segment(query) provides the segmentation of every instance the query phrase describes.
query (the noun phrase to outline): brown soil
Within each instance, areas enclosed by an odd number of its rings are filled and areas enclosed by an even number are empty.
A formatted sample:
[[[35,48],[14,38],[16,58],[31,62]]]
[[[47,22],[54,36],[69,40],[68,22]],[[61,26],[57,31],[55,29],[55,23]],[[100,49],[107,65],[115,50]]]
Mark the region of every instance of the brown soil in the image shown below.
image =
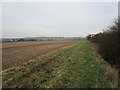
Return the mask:
[[[9,68],[20,65],[23,63],[30,61],[30,60],[38,58],[45,54],[49,53],[50,52],[61,48],[72,44],[80,41],[37,41],[35,42],[19,42],[7,43],[3,43],[2,46],[2,62],[3,70]]]

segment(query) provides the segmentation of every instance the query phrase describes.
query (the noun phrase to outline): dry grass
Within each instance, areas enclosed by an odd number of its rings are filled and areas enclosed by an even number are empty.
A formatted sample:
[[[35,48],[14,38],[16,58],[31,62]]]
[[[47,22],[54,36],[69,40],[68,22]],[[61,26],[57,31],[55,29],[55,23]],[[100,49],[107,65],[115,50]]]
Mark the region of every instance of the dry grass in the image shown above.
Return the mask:
[[[80,41],[38,41],[34,42],[23,42],[7,43],[3,43],[2,46],[3,44],[2,51],[2,56],[3,70],[8,68],[12,68],[10,67],[21,65],[21,64],[29,61],[33,59],[35,59],[39,57],[41,57],[41,55],[43,55],[55,50],[59,49],[66,46],[70,45],[74,43],[78,42]]]
[[[113,86],[113,87],[117,88],[115,87],[118,87],[118,77],[119,79],[118,74],[118,70],[113,67],[111,67],[111,65],[104,60],[103,59],[99,59],[100,61],[101,64],[104,65],[104,66],[106,70],[104,71],[106,71],[105,76],[106,74],[106,79],[108,79],[111,83]],[[99,52],[99,48],[97,44],[92,44],[93,48],[95,52],[93,52],[97,55],[98,55],[99,58],[101,58],[101,56],[97,53]]]

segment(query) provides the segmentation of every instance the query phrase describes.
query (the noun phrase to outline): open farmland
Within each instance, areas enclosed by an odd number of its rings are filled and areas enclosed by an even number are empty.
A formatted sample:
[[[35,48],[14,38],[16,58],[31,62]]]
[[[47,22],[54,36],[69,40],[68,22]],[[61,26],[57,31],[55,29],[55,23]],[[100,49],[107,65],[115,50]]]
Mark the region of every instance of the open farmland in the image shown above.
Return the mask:
[[[116,87],[116,85],[112,81],[110,76],[108,78],[108,71],[113,70],[111,69],[107,70],[104,63],[101,59],[93,50],[90,43],[87,41],[84,41],[77,43],[69,46],[69,47],[58,50],[46,56],[31,62],[29,62],[18,67],[16,67],[3,71],[3,88],[107,88]],[[112,75],[113,71],[112,73],[109,73],[109,75]],[[110,66],[106,67],[108,68],[109,67],[110,69]],[[115,79],[115,77],[112,78]]]
[[[55,50],[59,49],[63,47],[65,47],[74,43],[79,42],[81,41],[35,41],[33,42],[19,42],[3,43],[2,46],[2,56],[3,70],[11,67],[21,65],[23,63],[28,62],[28,61],[33,59],[35,60],[37,58],[41,57],[43,55]]]

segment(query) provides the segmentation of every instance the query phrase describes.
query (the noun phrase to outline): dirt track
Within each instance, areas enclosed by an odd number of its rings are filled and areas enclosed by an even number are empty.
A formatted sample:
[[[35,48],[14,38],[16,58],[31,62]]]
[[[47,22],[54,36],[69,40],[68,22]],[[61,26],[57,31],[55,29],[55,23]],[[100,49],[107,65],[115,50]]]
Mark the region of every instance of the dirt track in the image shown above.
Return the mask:
[[[72,44],[80,41],[38,41],[40,42],[36,41],[38,42],[24,42],[8,43],[3,43],[2,46],[3,44],[2,51],[2,56],[3,70],[14,66],[17,66],[25,62],[29,62],[27,61],[40,57],[42,55],[46,54],[50,52],[61,48]]]

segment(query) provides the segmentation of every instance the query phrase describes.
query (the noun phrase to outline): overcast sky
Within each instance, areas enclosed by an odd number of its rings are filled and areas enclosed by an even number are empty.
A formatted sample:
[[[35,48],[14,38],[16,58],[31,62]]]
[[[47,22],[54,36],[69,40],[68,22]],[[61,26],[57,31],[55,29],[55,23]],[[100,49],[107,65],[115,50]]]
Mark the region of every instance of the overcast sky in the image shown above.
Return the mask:
[[[29,3],[24,3],[26,2],[21,3],[17,3],[11,2],[12,3],[7,2],[9,3],[3,3],[2,6],[2,20],[3,32],[2,30],[3,37],[31,37],[36,36],[34,37],[43,36],[85,36],[89,34],[90,33],[96,33],[101,31],[111,25],[114,19],[118,17],[118,3],[116,2],[83,2],[69,3],[71,2],[57,3],[50,2],[44,3],[41,2],[37,3],[33,3],[35,2]]]

